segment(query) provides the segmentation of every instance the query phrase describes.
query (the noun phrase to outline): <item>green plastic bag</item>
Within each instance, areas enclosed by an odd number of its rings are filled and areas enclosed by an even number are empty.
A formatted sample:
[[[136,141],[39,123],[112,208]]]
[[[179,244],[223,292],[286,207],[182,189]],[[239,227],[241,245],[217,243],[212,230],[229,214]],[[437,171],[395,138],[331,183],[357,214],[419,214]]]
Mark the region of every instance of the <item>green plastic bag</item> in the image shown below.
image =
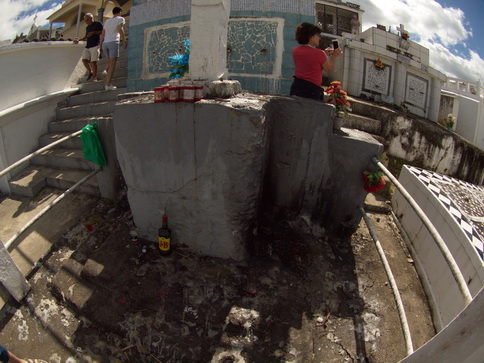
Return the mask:
[[[91,125],[86,125],[82,130],[80,137],[83,145],[83,151],[85,159],[93,162],[103,167],[106,165],[106,160],[102,145],[101,144],[98,133],[96,129],[97,124],[95,123]]]

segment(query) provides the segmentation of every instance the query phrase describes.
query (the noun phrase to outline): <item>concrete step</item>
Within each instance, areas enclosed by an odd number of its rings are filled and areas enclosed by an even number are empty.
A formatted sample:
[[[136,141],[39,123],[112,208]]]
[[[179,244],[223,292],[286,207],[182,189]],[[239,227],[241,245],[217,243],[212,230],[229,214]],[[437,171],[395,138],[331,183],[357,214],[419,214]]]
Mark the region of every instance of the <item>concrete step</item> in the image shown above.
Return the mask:
[[[400,112],[387,107],[388,105],[379,104],[369,101],[360,99],[352,98],[348,98],[351,104],[352,112],[354,114],[356,114],[377,120],[381,121],[383,127],[387,120],[392,118],[397,117]]]
[[[125,289],[127,281],[133,280],[133,274],[126,266],[127,259],[137,259],[141,252],[142,245],[133,245],[130,240],[129,231],[125,223],[108,226],[104,226],[102,219],[93,223],[93,237],[86,239],[64,264],[54,277],[50,285],[51,292],[61,301],[65,303],[80,315],[85,317],[96,325],[113,332],[124,333],[119,323],[133,303],[130,292]],[[109,228],[109,233],[104,232],[108,237],[101,241],[100,236],[105,228]],[[149,291],[156,297],[156,288]],[[154,302],[159,305],[159,299],[154,298]],[[147,285],[143,277],[143,287]]]
[[[116,88],[118,89],[107,92],[103,90],[101,91],[97,91],[76,95],[69,97],[66,101],[66,106],[71,107],[69,106],[74,106],[91,103],[95,103],[116,100],[118,99],[118,95],[127,92],[127,88]]]
[[[64,170],[48,167],[30,165],[14,177],[9,182],[12,193],[29,197],[34,197],[43,189],[48,186],[57,189],[66,190],[72,186],[91,172],[90,170]],[[80,186],[78,191],[95,196],[100,196],[99,186],[96,177],[93,177]]]
[[[114,78],[126,77],[127,75],[127,60],[123,61],[121,60],[116,65],[113,77]],[[98,66],[97,80],[103,81],[103,77],[102,73],[106,67],[104,66]],[[79,84],[88,83],[93,81],[87,81],[88,75],[87,70],[85,74],[79,81]]]
[[[76,149],[54,148],[42,153],[36,156],[31,160],[31,164],[39,166],[44,166],[56,168],[61,168],[87,170],[94,170],[97,165],[85,159],[82,150]]]
[[[74,118],[79,117],[86,117],[91,116],[112,114],[114,111],[114,107],[117,101],[118,100],[111,100],[107,101],[94,103],[83,104],[74,106],[58,108],[56,111],[56,116],[58,120]],[[110,92],[109,90],[104,92]]]
[[[39,143],[40,147],[44,147],[65,137],[69,136],[72,132],[53,132],[55,133],[50,133],[43,135],[39,139]],[[70,139],[66,141],[61,144],[63,148],[70,149],[82,149],[82,142],[79,136]]]
[[[343,127],[361,130],[369,133],[379,135],[381,131],[381,121],[371,118],[351,113],[345,119],[343,123]]]
[[[93,124],[100,121],[105,120],[112,119],[112,116],[90,116],[86,117],[78,117],[67,119],[61,120],[57,120],[53,121],[48,124],[48,129],[50,133],[63,132],[67,132],[71,133],[80,130],[85,126],[89,124]]]
[[[88,93],[96,91],[113,92],[111,91],[104,91],[105,84],[103,80],[99,80],[99,81],[88,82],[86,83],[82,83],[78,85],[81,91],[81,93]],[[125,76],[123,77],[113,78],[112,83],[114,85],[119,88],[126,88],[127,84],[127,77]]]
[[[128,51],[126,48],[125,50],[123,46],[119,48],[119,56],[116,62],[116,67],[118,66],[120,62],[127,62],[128,60]],[[102,71],[108,62],[108,58],[102,57],[97,63]]]

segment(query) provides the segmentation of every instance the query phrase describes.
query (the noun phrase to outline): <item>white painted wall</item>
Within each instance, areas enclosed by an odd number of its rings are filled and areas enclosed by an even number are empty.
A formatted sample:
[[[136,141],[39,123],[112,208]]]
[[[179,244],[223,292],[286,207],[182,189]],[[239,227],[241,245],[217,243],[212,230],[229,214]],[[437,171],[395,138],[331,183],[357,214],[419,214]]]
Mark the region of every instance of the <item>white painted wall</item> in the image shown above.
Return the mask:
[[[55,119],[55,109],[59,103],[69,95],[62,92],[72,90],[71,86],[78,82],[79,77],[84,74],[85,70],[80,59],[83,45],[67,42],[46,42],[15,44],[0,49],[0,78],[2,82],[0,89],[0,171],[37,149],[38,147],[38,137],[47,132],[47,126],[49,122]],[[0,192],[9,193],[8,180],[12,177],[8,174],[0,179]],[[12,173],[19,172],[15,169]],[[50,96],[54,93],[58,95]]]
[[[457,362],[462,363],[482,363],[484,355],[484,331],[483,327],[484,321],[484,289],[482,289],[477,297],[443,330],[428,342],[412,354],[401,361],[401,363],[415,363],[428,362],[451,363]]]
[[[0,49],[0,78],[2,82],[0,89],[0,111],[29,100],[68,88],[77,83],[79,77],[85,70],[79,62],[84,44],[74,44],[66,40],[65,42],[43,42],[14,44]],[[73,74],[76,69],[76,75]]]
[[[457,120],[455,128],[455,132],[473,143],[484,151],[484,89],[479,81],[475,82],[456,78],[449,77],[447,81],[442,88],[445,94],[454,96],[456,100],[455,104],[459,105],[458,109],[453,113]]]
[[[408,238],[406,241],[414,259],[430,303],[436,328],[440,330],[444,327],[464,309],[464,301],[450,270],[434,240],[412,208],[403,197],[400,192],[396,191],[392,199],[392,208]],[[417,202],[441,235],[455,259],[466,281],[471,281],[468,285],[472,296],[475,297],[484,284],[484,266],[475,249],[450,214],[418,178],[413,175],[405,165],[399,177],[399,181]]]
[[[230,0],[193,0],[191,10],[190,49],[190,77],[194,80],[205,80],[212,81],[221,78],[226,78],[228,74],[227,63],[227,43],[228,23],[230,12]]]
[[[480,104],[479,109],[479,113],[477,119],[478,124],[477,122],[476,136],[475,143],[480,149],[484,150],[484,99]]]
[[[459,113],[456,115],[457,121],[455,129],[456,133],[462,136],[468,140],[474,142],[476,127],[477,117],[479,110],[479,101],[471,98],[459,96]]]

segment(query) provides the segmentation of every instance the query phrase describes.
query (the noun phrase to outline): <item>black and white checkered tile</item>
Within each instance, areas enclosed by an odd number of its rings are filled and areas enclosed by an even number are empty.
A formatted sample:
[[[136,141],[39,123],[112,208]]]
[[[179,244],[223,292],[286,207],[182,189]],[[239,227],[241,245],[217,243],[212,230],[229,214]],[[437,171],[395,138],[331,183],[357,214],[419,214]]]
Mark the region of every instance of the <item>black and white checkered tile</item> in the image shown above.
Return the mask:
[[[412,173],[424,184],[450,213],[456,222],[463,231],[476,250],[482,261],[484,261],[484,237],[479,234],[478,229],[473,226],[473,222],[467,218],[449,193],[444,191],[442,187],[443,183],[450,185],[457,185],[462,188],[472,191],[484,192],[484,188],[453,178],[430,171],[411,166],[407,166]]]

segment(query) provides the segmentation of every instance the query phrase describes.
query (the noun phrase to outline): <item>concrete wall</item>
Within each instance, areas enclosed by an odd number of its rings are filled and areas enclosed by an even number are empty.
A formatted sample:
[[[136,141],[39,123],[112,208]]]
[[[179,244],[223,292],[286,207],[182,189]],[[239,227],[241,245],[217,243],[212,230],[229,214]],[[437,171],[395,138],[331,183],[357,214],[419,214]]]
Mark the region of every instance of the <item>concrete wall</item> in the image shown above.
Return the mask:
[[[415,261],[419,275],[423,282],[432,310],[434,323],[439,331],[459,314],[465,306],[464,301],[450,270],[434,240],[422,222],[400,192],[396,191],[392,199],[392,208],[408,237],[409,248]],[[400,175],[399,181],[416,201],[439,232],[455,259],[465,279],[469,281],[468,285],[472,295],[476,296],[484,284],[484,268],[482,260],[461,226],[455,221],[451,214],[424,184],[404,166]]]
[[[418,118],[410,114],[405,114],[382,107],[373,107],[363,102],[352,102],[353,112],[381,121],[380,135],[386,140],[388,155],[402,160],[406,164],[413,165],[438,172],[447,175],[478,185],[482,185],[484,181],[484,151],[473,145],[458,135],[430,121]]]
[[[85,71],[80,61],[83,45],[67,41],[63,42],[41,42],[16,44],[0,48],[0,77],[2,84],[0,91],[0,110],[4,110],[15,105],[68,88],[77,83],[80,74]],[[80,72],[77,76],[73,73],[76,69]]]
[[[161,211],[166,208],[175,243],[185,243],[199,253],[225,258],[244,259],[245,245],[250,238],[258,215],[264,210],[274,207],[305,215],[335,232],[353,233],[361,218],[355,206],[362,203],[366,194],[363,190],[361,172],[371,164],[371,157],[382,152],[382,145],[364,133],[334,134],[332,128],[333,107],[312,100],[245,95],[223,101],[203,101],[195,103],[152,103],[152,99],[118,103],[115,110],[114,124],[118,157],[123,175],[128,187],[128,196],[135,223],[141,236],[155,242],[161,223]]]
[[[366,197],[362,182],[362,172],[369,165],[370,155],[379,155],[382,151],[382,145],[366,133],[350,129],[344,129],[344,133],[332,133],[333,107],[321,103],[303,99],[302,98],[273,98],[268,105],[268,119],[272,122],[267,172],[267,180],[264,191],[273,205],[279,208],[287,208],[309,217],[333,232],[344,234],[354,229],[361,217],[356,211]]]
[[[456,121],[455,132],[477,145],[476,132],[477,127],[480,120],[478,119],[479,113],[479,108],[481,103],[484,103],[484,100],[481,101],[467,97],[459,96],[459,111],[456,117]],[[480,147],[483,148],[484,144],[481,143]]]
[[[128,189],[128,197],[135,223],[141,236],[153,241],[157,240],[157,232],[161,225],[161,211],[166,208],[175,243],[185,243],[198,253],[226,258],[244,259],[245,255],[244,244],[254,225],[264,170],[265,144],[263,134],[268,131],[261,114],[262,102],[255,100],[249,104],[240,104],[241,109],[208,102],[203,103],[121,104],[116,105],[114,121],[118,158]]]

